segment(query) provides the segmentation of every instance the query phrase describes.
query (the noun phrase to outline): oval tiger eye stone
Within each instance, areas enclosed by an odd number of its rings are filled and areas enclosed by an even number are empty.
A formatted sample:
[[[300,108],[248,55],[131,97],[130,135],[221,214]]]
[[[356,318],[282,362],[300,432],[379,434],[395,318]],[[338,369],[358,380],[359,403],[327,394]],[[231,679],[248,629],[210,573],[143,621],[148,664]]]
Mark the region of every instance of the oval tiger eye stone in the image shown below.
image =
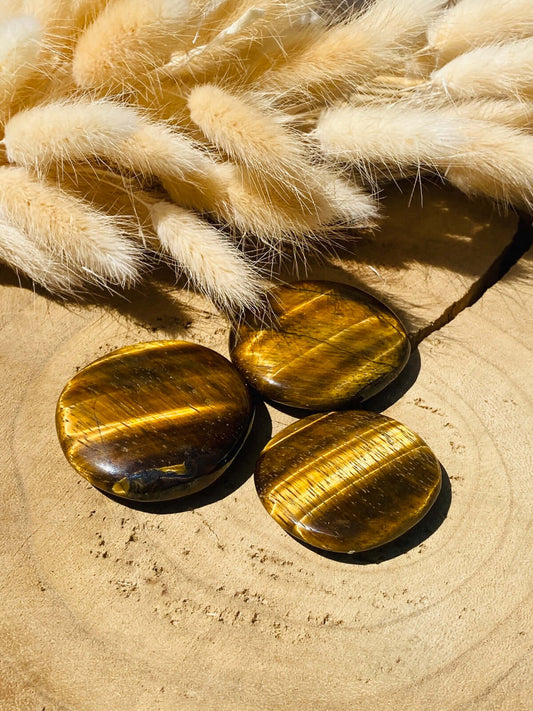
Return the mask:
[[[222,474],[236,456],[249,431],[253,417],[253,407],[247,387],[238,373],[228,360],[210,349],[196,344],[178,341],[159,341],[124,347],[95,361],[76,374],[66,385],[59,399],[56,412],[57,431],[62,448],[70,464],[93,485],[108,492],[128,499],[151,501],[177,498],[201,490]]]
[[[377,547],[396,538],[413,526],[429,511],[441,488],[441,469],[438,460],[421,438],[399,422],[385,416],[365,411],[343,411],[312,415],[289,426],[272,439],[263,451],[255,469],[256,488],[263,505],[278,524],[292,535],[311,545],[325,550],[346,553],[359,552]]]
[[[267,323],[256,318],[242,324],[233,332],[230,347],[232,360],[249,384],[267,399],[287,406],[318,411],[340,409],[364,400],[375,394],[396,378],[407,362],[410,354],[410,345],[404,326],[389,309],[374,297],[348,285],[321,281],[303,281],[277,287],[268,296],[274,319]]]

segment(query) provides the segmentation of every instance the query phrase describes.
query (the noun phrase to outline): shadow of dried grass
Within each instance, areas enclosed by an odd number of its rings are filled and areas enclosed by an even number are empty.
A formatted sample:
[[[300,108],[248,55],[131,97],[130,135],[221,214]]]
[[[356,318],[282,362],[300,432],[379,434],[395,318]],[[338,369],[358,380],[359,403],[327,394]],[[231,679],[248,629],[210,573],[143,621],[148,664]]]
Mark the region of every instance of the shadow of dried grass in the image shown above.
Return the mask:
[[[303,278],[338,281],[361,288],[382,299],[385,292],[387,302],[414,332],[426,324],[418,323],[407,293],[404,299],[400,293],[387,293],[387,276],[395,272],[401,279],[402,271],[418,271],[422,282],[429,267],[476,280],[492,267],[492,256],[501,254],[509,245],[518,224],[518,215],[503,216],[491,202],[471,201],[457,191],[441,184],[424,183],[420,193],[415,191],[412,181],[402,181],[389,187],[381,196],[383,220],[378,230],[373,235],[348,232],[333,245],[324,247],[324,257],[309,254],[304,260],[300,251],[286,250],[268,264],[269,275],[275,281],[292,281]],[[159,331],[173,338],[184,332],[203,304],[197,301],[193,307],[187,291],[187,280],[176,276],[175,270],[164,264],[149,260],[142,282],[133,289],[95,290],[80,294],[76,301],[80,306],[97,307],[113,311],[150,331]],[[51,294],[0,264],[0,285],[13,286],[32,291],[56,303],[73,303]],[[521,244],[532,232],[530,222],[523,218],[520,224]],[[266,266],[267,255],[250,244],[250,256]],[[217,313],[215,307],[205,300],[205,312]]]

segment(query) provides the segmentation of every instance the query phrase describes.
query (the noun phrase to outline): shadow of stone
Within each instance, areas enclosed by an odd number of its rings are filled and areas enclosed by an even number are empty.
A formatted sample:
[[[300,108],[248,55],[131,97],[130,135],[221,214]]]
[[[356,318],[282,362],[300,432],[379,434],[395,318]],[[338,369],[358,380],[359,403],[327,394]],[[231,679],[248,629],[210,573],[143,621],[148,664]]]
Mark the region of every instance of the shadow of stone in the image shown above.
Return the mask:
[[[421,367],[421,360],[418,348],[414,348],[406,365],[396,379],[380,392],[362,403],[359,408],[375,412],[382,412],[394,404],[407,393],[417,380]]]
[[[449,476],[441,464],[442,483],[439,495],[431,508],[424,518],[408,531],[393,541],[371,550],[353,554],[345,554],[326,551],[316,548],[293,537],[299,544],[321,556],[340,563],[355,565],[362,565],[379,564],[404,554],[420,545],[432,535],[442,524],[446,518],[452,501],[452,491]]]
[[[110,499],[128,508],[155,514],[176,514],[197,509],[223,499],[232,494],[237,490],[252,476],[256,462],[262,450],[271,438],[272,430],[272,422],[267,409],[262,401],[255,399],[255,416],[251,431],[248,437],[236,458],[227,470],[215,482],[205,489],[189,496],[169,501],[153,502],[141,502],[120,498],[106,492],[101,492]]]

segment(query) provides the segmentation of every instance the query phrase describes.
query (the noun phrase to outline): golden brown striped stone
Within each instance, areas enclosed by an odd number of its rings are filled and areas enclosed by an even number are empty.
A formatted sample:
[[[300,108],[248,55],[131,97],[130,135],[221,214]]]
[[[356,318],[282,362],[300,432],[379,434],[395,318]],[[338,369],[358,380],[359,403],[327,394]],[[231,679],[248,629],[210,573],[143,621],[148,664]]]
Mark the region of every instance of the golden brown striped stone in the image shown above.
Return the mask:
[[[353,287],[329,282],[304,281],[275,288],[269,298],[274,316],[272,322],[266,323],[256,318],[242,324],[232,335],[231,358],[246,380],[267,399],[289,406],[319,411],[338,409],[360,402],[377,393],[394,379],[404,367],[410,355],[410,345],[404,328],[396,316],[377,299]]]
[[[199,345],[178,341],[159,341],[124,347],[96,360],[78,373],[68,382],[59,399],[56,414],[58,436],[67,459],[79,473],[100,489],[125,498],[146,501],[172,499],[203,489],[225,471],[240,449],[250,428],[253,415],[252,403],[246,386],[231,363],[214,351]]]
[[[313,546],[335,552],[358,552],[377,547],[396,538],[416,524],[428,512],[441,488],[441,469],[436,457],[422,439],[399,422],[385,416],[365,411],[344,411],[313,415],[292,424],[272,439],[263,451],[255,469],[255,484],[263,505],[280,526],[294,536]]]

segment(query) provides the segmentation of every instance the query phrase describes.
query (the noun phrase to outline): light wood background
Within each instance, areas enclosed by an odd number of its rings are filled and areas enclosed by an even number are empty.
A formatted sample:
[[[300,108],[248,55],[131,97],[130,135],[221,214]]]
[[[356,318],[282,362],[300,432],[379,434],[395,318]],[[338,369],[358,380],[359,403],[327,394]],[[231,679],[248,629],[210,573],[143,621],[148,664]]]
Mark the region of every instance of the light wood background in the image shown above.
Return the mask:
[[[58,303],[21,286],[8,270],[0,270],[0,463],[1,507],[0,548],[0,708],[11,711],[190,710],[266,711],[521,710],[532,709],[532,398],[532,260],[527,254],[496,284],[487,289],[508,257],[518,220],[481,203],[470,203],[456,193],[438,187],[425,189],[423,209],[418,195],[393,193],[384,201],[387,218],[379,235],[353,247],[353,255],[321,268],[319,275],[358,284],[380,295],[402,315],[419,347],[401,380],[373,403],[418,432],[436,452],[446,472],[443,491],[430,515],[411,532],[385,548],[356,557],[320,555],[287,536],[261,508],[250,477],[257,454],[271,435],[292,420],[288,414],[261,405],[250,441],[234,466],[220,482],[194,498],[157,506],[130,506],[108,498],[77,476],[64,459],[55,435],[54,407],[62,387],[76,370],[114,347],[159,337],[195,340],[227,354],[228,324],[202,299],[179,292],[167,282],[153,279],[132,295],[82,307]]]

